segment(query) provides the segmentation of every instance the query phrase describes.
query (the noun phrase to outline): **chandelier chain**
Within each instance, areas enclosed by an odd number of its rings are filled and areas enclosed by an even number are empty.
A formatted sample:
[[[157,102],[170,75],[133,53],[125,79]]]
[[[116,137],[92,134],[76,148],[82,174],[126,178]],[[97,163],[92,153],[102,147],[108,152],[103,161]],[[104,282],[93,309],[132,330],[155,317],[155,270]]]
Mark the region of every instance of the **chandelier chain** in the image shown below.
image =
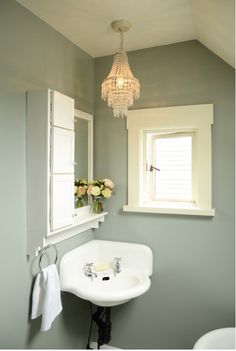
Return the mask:
[[[124,50],[123,49],[124,38],[122,30],[119,28],[120,36],[120,50]]]

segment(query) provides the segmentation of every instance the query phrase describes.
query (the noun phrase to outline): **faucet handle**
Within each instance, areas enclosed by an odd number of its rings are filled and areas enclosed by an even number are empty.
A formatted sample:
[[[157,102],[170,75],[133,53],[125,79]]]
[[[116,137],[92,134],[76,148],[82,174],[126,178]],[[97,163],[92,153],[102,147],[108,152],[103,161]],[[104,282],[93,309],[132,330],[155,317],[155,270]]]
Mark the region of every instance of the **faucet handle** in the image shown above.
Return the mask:
[[[87,267],[91,267],[95,264],[92,262],[88,263],[86,263],[85,266]]]
[[[97,275],[94,271],[93,273],[93,267],[94,263],[90,262],[91,263],[86,263],[84,266],[84,272],[86,276],[90,277],[94,278],[92,277],[97,277]]]
[[[95,263],[92,262],[84,264],[84,268],[85,272],[89,272],[90,271],[91,273],[92,269],[92,268],[94,264]]]
[[[114,257],[114,261],[118,263],[119,262],[122,260],[122,257]]]

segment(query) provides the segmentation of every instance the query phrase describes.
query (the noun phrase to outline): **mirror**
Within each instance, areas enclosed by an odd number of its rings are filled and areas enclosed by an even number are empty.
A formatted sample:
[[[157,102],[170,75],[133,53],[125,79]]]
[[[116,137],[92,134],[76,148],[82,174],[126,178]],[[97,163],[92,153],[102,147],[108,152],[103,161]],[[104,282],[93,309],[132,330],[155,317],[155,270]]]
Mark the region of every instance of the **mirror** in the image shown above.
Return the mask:
[[[75,119],[75,178],[80,179],[84,179],[90,181],[93,179],[93,116],[77,109],[76,108],[74,113]],[[84,200],[84,205],[87,205],[87,201],[85,196]]]
[[[75,127],[75,174],[76,178],[83,179],[88,179],[88,122],[85,120],[79,118],[76,120]]]

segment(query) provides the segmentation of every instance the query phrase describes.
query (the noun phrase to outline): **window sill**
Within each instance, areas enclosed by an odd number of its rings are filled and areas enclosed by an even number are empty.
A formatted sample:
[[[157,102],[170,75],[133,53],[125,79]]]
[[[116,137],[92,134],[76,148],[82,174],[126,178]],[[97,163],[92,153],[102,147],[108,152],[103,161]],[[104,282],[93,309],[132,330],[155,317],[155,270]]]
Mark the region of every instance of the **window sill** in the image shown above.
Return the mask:
[[[86,231],[90,229],[95,229],[99,227],[99,223],[104,221],[107,214],[107,212],[104,212],[99,214],[91,213],[90,210],[90,206],[86,206],[75,210],[75,219],[73,224],[69,226],[60,229],[49,233],[47,237],[45,238],[44,239],[44,246],[48,245],[49,243],[54,244],[55,244],[69,238],[82,232]]]
[[[164,214],[190,215],[205,216],[214,216],[215,214],[215,209],[210,208],[208,209],[204,209],[200,208],[193,204],[186,204],[162,203],[158,204],[149,203],[135,206],[124,205],[123,207],[123,211],[128,212],[136,212]]]

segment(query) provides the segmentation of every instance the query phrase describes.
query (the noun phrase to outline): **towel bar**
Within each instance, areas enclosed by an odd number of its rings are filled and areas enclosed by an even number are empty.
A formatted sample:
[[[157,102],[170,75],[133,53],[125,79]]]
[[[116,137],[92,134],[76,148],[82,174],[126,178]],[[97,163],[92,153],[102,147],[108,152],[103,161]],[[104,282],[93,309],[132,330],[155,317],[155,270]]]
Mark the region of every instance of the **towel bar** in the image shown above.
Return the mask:
[[[42,249],[39,260],[39,267],[41,271],[42,269],[41,264],[42,258],[45,253],[47,250],[48,249],[52,247],[54,247],[56,254],[56,255],[55,259],[54,264],[56,264],[58,259],[58,251],[57,247],[53,244],[48,244],[47,246]]]

